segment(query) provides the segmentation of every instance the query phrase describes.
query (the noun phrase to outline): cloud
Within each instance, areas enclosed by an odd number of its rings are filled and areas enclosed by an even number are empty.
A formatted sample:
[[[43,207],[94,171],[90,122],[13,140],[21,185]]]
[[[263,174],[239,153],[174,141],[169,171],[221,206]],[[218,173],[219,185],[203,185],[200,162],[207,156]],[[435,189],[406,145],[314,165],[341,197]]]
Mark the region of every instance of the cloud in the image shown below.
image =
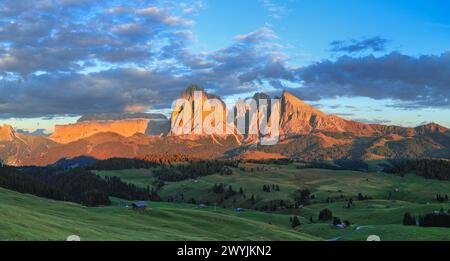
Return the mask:
[[[49,136],[49,134],[46,129],[38,128],[40,129],[33,130],[35,131],[31,131],[24,129],[16,129],[16,132],[19,133],[24,134],[30,136]]]
[[[353,113],[333,113],[339,116],[346,117],[355,116],[355,114]]]
[[[392,121],[383,119],[375,119],[359,118],[353,118],[354,121],[361,122],[369,124],[388,124],[392,123]]]
[[[280,19],[286,12],[287,11],[285,6],[275,2],[276,1],[270,0],[260,0],[260,1],[263,6],[267,11],[270,17],[276,19]]]
[[[174,14],[182,11],[172,8],[164,8],[158,7],[159,1],[145,1],[135,0],[125,2],[121,5],[114,5],[113,1],[71,0],[47,1],[49,0],[21,1],[4,0],[0,4],[0,67],[0,71],[19,75],[24,78],[33,73],[40,71],[52,73],[83,70],[82,65],[89,61],[97,63],[127,63],[147,63],[153,58],[159,47],[171,37],[178,36],[169,32],[188,28],[194,23],[189,16],[183,17]]]
[[[204,86],[220,95],[226,95],[252,91],[262,86],[265,82],[281,88],[280,80],[294,81],[295,75],[278,52],[274,52],[273,41],[277,39],[276,33],[267,28],[259,28],[253,32],[236,36],[231,44],[220,49],[202,53],[193,53],[187,48],[193,36],[191,32],[184,30],[164,32],[168,44],[155,53],[155,60],[148,64],[157,66],[141,67],[136,65],[139,61],[139,49],[135,49],[136,55],[130,57],[124,54],[133,52],[127,49],[120,49],[116,51],[102,52],[95,54],[104,61],[119,61],[123,59],[134,61],[134,65],[105,69],[98,72],[84,73],[80,72],[79,64],[74,63],[72,70],[61,71],[55,70],[64,68],[66,64],[49,63],[36,65],[39,70],[47,70],[54,65],[55,72],[39,74],[29,74],[23,79],[4,79],[0,81],[0,115],[14,117],[34,117],[50,115],[80,115],[90,113],[134,111],[142,111],[146,108],[167,108],[183,89],[193,83]],[[20,68],[23,72],[34,70],[24,65]]]
[[[450,51],[439,55],[424,55],[417,57],[405,55],[397,52],[392,53],[379,57],[370,56],[356,57],[343,56],[335,61],[325,60],[303,68],[297,71],[305,88],[294,89],[305,99],[318,100],[325,98],[348,97],[367,97],[379,100],[390,99],[395,101],[394,106],[404,108],[433,107],[450,107]]]
[[[188,9],[191,5],[177,2],[133,0],[118,5],[110,1],[49,1],[45,0],[29,1],[4,0],[0,2],[0,87],[0,117],[51,117],[55,115],[81,115],[91,113],[142,111],[147,108],[156,109],[168,108],[174,99],[190,84],[198,84],[220,96],[251,92],[267,89],[273,92],[290,89],[304,98],[314,102],[324,98],[349,97],[369,97],[375,99],[390,99],[396,102],[392,105],[403,108],[430,107],[449,107],[450,53],[414,57],[394,52],[380,57],[369,56],[355,57],[344,56],[335,60],[324,60],[301,68],[292,66],[276,32],[267,27],[257,28],[253,31],[235,36],[228,45],[214,50],[193,51],[192,45],[196,40],[192,30],[196,13]],[[362,43],[352,43],[358,47],[341,46],[341,50],[380,50],[380,46],[367,39]],[[304,87],[292,89],[291,86],[300,84]],[[200,1],[190,1],[201,7]]]
[[[335,52],[347,53],[351,54],[356,53],[367,51],[378,52],[386,51],[386,45],[390,41],[379,36],[368,38],[364,38],[359,40],[353,39],[342,41],[342,40],[330,42],[330,51]]]

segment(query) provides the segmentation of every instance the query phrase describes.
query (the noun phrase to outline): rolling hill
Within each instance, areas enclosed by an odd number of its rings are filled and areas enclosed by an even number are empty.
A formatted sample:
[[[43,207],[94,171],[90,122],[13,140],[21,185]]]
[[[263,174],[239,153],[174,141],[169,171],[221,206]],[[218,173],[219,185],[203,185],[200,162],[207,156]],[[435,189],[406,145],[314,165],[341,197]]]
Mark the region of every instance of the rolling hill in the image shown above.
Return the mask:
[[[123,207],[121,200],[117,200],[114,206],[106,207],[88,208],[77,204],[50,200],[10,191],[0,188],[0,221],[0,240],[53,240],[64,241],[69,236],[74,234],[80,236],[82,240],[104,240],[108,241],[123,240],[320,240],[320,238],[296,231],[289,228],[289,216],[275,215],[276,219],[281,221],[271,225],[262,220],[270,220],[271,214],[253,212],[242,215],[229,210],[206,210],[196,209],[194,205],[182,204],[150,203],[151,209],[144,211],[133,211]]]

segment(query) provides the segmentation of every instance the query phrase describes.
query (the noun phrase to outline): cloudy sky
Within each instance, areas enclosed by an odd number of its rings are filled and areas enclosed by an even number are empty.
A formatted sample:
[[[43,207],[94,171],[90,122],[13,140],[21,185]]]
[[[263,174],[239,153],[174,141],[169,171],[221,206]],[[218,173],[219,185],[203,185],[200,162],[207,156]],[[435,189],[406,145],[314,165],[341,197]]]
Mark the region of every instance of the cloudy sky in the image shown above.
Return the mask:
[[[289,90],[326,112],[361,121],[413,126],[428,122],[437,122],[450,127],[450,23],[449,1],[377,0],[360,1],[356,0],[325,1],[309,0],[246,0],[242,1],[216,0],[161,1],[145,0],[110,1],[78,0],[0,0],[0,121],[28,131],[40,129],[52,130],[53,125],[75,121],[80,115],[96,112],[164,111],[188,84],[197,84],[229,100],[239,96],[245,97],[261,90],[275,95],[284,90]]]

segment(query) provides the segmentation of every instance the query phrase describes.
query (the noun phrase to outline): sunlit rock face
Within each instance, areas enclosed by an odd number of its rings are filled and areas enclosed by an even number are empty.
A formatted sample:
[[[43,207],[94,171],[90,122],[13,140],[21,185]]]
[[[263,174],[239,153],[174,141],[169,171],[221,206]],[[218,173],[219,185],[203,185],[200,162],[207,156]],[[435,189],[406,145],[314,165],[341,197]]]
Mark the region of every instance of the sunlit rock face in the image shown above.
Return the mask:
[[[12,141],[14,138],[15,137],[15,133],[13,127],[9,125],[2,125],[4,126],[0,126],[0,141]]]
[[[287,136],[299,134],[307,134],[313,131],[346,132],[352,133],[364,136],[374,134],[376,131],[368,124],[347,120],[334,115],[329,115],[311,106],[292,94],[286,91],[282,93],[281,102],[281,131],[282,135]]]
[[[445,127],[432,123],[414,128],[376,124],[366,124],[327,114],[311,106],[289,92],[284,92],[279,99],[277,110],[280,114],[278,123],[281,137],[280,141],[272,146],[260,146],[261,134],[245,135],[234,129],[232,135],[204,134],[198,135],[194,134],[178,136],[171,134],[171,121],[162,114],[132,113],[92,114],[81,117],[77,123],[57,126],[51,136],[35,136],[17,132],[9,125],[0,126],[0,159],[8,165],[23,166],[43,166],[54,163],[64,158],[71,158],[86,156],[98,159],[105,159],[114,157],[133,158],[170,158],[181,153],[197,159],[232,158],[257,159],[282,158],[286,157],[306,161],[345,159],[367,159],[429,157],[450,158],[450,131]],[[223,105],[222,100],[217,96],[209,94],[198,86],[191,86],[179,96],[189,102],[191,111],[195,111],[194,92],[200,91],[200,101],[215,98]],[[258,115],[259,109],[249,111],[247,107],[239,108],[236,104],[234,121],[241,120],[250,125],[250,120]],[[181,121],[177,122],[194,133],[196,127],[194,123]],[[172,120],[181,117],[187,107],[172,111]],[[252,98],[269,100],[273,98],[263,93],[258,93]],[[202,118],[210,116],[211,111],[203,111]],[[257,117],[256,128],[258,133],[261,119]],[[228,124],[224,109],[223,126]],[[269,112],[266,118],[271,118],[275,113]],[[245,133],[252,126],[247,126]]]
[[[59,125],[55,126],[55,132],[51,135],[50,139],[56,142],[60,143],[65,144],[81,139],[91,136],[95,134],[107,132],[115,133],[125,137],[130,137],[138,133],[145,134],[149,124],[150,120],[148,119],[125,119],[123,120],[92,121],[84,121],[73,124],[63,125]]]

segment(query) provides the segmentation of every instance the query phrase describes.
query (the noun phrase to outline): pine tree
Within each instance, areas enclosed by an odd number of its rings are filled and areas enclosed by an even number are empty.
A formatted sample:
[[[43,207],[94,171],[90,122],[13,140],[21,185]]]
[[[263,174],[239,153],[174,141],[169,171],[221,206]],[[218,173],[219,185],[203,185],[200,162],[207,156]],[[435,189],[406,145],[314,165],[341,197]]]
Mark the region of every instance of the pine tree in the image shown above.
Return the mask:
[[[295,228],[301,225],[301,224],[297,216],[295,216],[292,218],[291,227],[294,228]]]
[[[403,221],[403,225],[408,226],[414,226],[416,225],[416,221],[414,217],[410,214],[412,213],[407,212],[404,214]]]

